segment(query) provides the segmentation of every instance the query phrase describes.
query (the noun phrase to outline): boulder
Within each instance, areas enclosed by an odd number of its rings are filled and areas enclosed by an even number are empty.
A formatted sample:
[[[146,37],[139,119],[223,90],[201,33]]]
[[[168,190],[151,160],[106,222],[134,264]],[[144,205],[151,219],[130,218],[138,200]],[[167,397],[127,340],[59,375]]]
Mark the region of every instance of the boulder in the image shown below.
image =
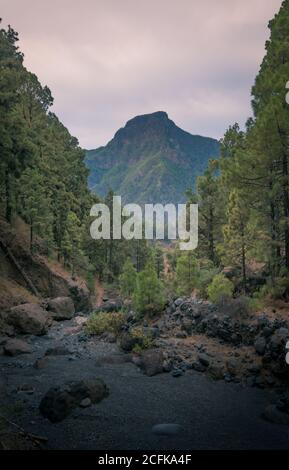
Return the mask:
[[[163,368],[164,358],[162,350],[156,349],[150,349],[152,350],[147,350],[143,352],[142,351],[140,365],[142,369],[147,376],[153,376],[155,375],[163,372]]]
[[[11,308],[10,312],[8,315],[7,320],[9,324],[13,325],[17,332],[24,334],[41,335],[45,334],[47,330],[48,323],[48,319],[46,311],[39,305],[31,303],[27,303]]]
[[[58,297],[48,301],[48,305],[47,309],[54,320],[66,320],[70,319],[74,316],[75,312],[75,309],[74,304],[71,298],[69,297]]]
[[[266,347],[266,342],[265,338],[260,336],[261,337],[257,338],[254,344],[255,349],[258,355],[264,355]]]
[[[286,341],[289,337],[288,329],[286,328],[280,328],[276,330],[274,334],[271,338],[269,346],[271,351],[275,352],[280,350],[284,350],[286,342]]]
[[[210,359],[208,355],[204,353],[200,353],[198,356],[198,359],[201,364],[206,367],[208,367],[210,364]]]
[[[209,369],[209,373],[211,377],[215,380],[219,380],[223,379],[224,375],[224,367],[222,363],[216,362],[218,363],[212,364],[210,365]]]
[[[32,350],[29,344],[22,340],[18,339],[10,339],[5,343],[4,348],[4,353],[7,355],[12,356],[16,356],[22,354],[27,354],[32,352]]]
[[[119,345],[122,350],[126,352],[130,352],[138,342],[137,338],[133,337],[128,332],[124,332],[120,337],[119,341]]]
[[[109,395],[109,391],[105,383],[100,379],[92,379],[90,380],[84,380],[77,382],[70,382],[64,385],[50,388],[41,401],[39,407],[40,413],[54,423],[62,421],[66,417],[67,417],[74,408],[84,402],[84,400],[89,399],[91,403],[97,403]]]

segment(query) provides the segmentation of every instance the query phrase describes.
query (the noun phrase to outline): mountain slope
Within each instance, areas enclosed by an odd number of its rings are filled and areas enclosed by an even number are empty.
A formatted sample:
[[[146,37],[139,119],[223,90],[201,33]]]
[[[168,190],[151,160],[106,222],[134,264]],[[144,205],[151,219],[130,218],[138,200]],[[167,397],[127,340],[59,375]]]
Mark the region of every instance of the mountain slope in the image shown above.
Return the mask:
[[[196,177],[204,172],[210,158],[217,158],[219,154],[219,144],[217,140],[190,134],[176,126],[165,112],[160,111],[155,113],[134,117],[124,127],[117,131],[113,139],[104,147],[87,151],[85,162],[90,171],[89,180],[89,187],[99,195],[104,196],[109,189],[113,189],[115,193],[122,196],[125,202],[146,203],[162,203],[171,202],[176,203],[185,201],[185,189],[194,186]]]

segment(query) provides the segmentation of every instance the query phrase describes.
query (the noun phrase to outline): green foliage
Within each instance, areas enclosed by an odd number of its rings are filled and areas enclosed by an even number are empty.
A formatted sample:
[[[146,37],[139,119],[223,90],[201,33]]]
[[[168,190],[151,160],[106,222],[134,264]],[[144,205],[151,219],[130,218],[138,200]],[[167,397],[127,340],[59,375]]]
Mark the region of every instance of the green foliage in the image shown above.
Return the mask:
[[[162,282],[158,279],[156,271],[153,263],[148,263],[144,269],[137,275],[136,286],[133,296],[133,303],[134,307],[139,315],[142,316],[146,313],[151,316],[161,312],[165,304],[165,299],[163,291],[163,286]]]
[[[73,275],[76,270],[86,270],[88,260],[82,251],[83,235],[87,215],[93,199],[87,188],[87,171],[84,164],[84,153],[80,148],[77,141],[49,110],[53,102],[50,90],[39,82],[38,78],[23,67],[23,57],[16,45],[19,37],[9,26],[8,30],[0,29],[0,67],[1,71],[0,92],[0,147],[1,159],[0,164],[1,192],[6,219],[10,222],[12,214],[19,214],[30,227],[30,247],[35,250],[38,245],[34,243],[35,237],[40,235],[49,252],[56,249],[59,258],[72,268]]]
[[[262,290],[261,292],[263,297],[269,296],[273,299],[286,299],[287,296],[288,298],[289,292],[289,277],[283,276],[285,277],[280,277],[276,278],[275,277],[273,282],[269,280]]]
[[[146,332],[140,325],[139,327],[135,327],[130,330],[130,333],[133,338],[136,339],[136,344],[133,348],[133,352],[137,353],[141,353],[142,351],[146,349],[150,349],[153,345],[154,344],[154,340],[151,334]]]
[[[93,270],[91,266],[88,266],[88,268],[86,276],[86,283],[91,295],[94,295],[95,293],[95,277],[93,273]]]
[[[228,279],[221,273],[215,276],[212,281],[209,285],[207,290],[208,292],[208,296],[209,300],[213,303],[219,304],[223,302],[225,298],[231,298],[234,290],[234,286],[232,282]]]
[[[247,279],[246,266],[247,254],[250,243],[253,237],[248,224],[249,214],[245,201],[241,194],[235,189],[229,194],[229,198],[227,208],[227,222],[223,227],[223,234],[224,236],[223,243],[218,246],[218,251],[223,264],[227,265],[240,267],[242,271],[244,289],[246,289],[246,283]]]
[[[198,251],[201,257],[206,256],[215,264],[218,260],[216,246],[221,238],[221,224],[224,218],[224,194],[220,184],[219,171],[219,162],[215,160],[210,160],[204,175],[198,177],[197,182],[197,195],[191,194],[190,202],[199,204],[199,242]]]
[[[125,263],[123,269],[123,271],[119,278],[120,282],[120,286],[122,295],[125,298],[131,298],[136,288],[136,283],[137,273],[135,268],[133,264],[129,258]]]
[[[86,323],[84,328],[86,333],[93,335],[100,335],[106,332],[117,334],[121,331],[121,327],[125,322],[125,314],[122,312],[96,312],[91,315]]]
[[[214,277],[218,274],[219,270],[219,268],[215,267],[211,261],[207,260],[201,260],[200,263],[200,268],[198,274],[197,281],[197,288],[199,292],[200,297],[202,298],[206,298],[207,296],[207,290],[209,285],[212,281]]]
[[[190,252],[185,252],[187,253],[180,254],[177,259],[176,270],[176,283],[177,291],[178,295],[187,295],[191,294],[193,289],[197,287],[198,263],[196,257]]]

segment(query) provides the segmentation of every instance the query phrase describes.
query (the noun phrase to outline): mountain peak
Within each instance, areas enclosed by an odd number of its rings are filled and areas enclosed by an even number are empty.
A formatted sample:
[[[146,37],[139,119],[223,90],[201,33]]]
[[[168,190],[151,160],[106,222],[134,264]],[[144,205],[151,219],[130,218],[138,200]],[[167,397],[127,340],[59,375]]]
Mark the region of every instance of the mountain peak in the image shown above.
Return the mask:
[[[152,113],[137,116],[129,120],[124,127],[118,130],[112,140],[104,147],[94,150],[88,151],[86,155],[86,164],[90,171],[89,180],[89,187],[100,196],[105,196],[110,188],[126,202],[149,203],[185,202],[185,189],[194,187],[196,177],[204,172],[210,158],[217,158],[219,154],[219,144],[217,140],[190,134],[177,126],[164,111],[157,111]]]
[[[156,111],[156,112],[140,115],[136,116],[128,121],[127,124],[128,125],[133,122],[143,121],[160,120],[160,121],[165,120],[169,120],[168,115],[165,111]]]

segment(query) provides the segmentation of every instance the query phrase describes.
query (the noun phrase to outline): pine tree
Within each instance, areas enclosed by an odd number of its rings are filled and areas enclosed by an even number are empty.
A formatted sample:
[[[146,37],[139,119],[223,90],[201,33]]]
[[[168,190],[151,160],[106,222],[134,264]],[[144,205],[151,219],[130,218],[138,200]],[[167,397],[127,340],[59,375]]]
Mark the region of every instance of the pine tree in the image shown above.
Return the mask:
[[[135,268],[133,264],[130,259],[127,259],[124,265],[122,274],[121,274],[119,278],[120,282],[121,292],[124,298],[131,298],[133,294],[135,291],[136,285],[136,281],[137,273]]]
[[[192,293],[192,291],[197,285],[198,263],[195,255],[190,252],[188,252],[179,255],[177,259],[176,270],[176,281],[177,291],[179,295],[188,295]]]
[[[244,201],[237,190],[233,190],[230,195],[227,211],[227,224],[223,226],[223,231],[224,239],[223,243],[219,245],[218,249],[223,263],[238,267],[242,273],[243,289],[246,290],[247,284],[247,276],[246,265],[248,249],[249,249],[252,236],[248,227],[248,221],[249,213],[244,203]]]
[[[144,269],[137,276],[136,287],[133,298],[133,304],[138,314],[142,316],[146,313],[151,316],[161,312],[165,304],[165,300],[163,290],[163,286],[160,280],[158,279],[156,271],[152,262],[149,262]]]

